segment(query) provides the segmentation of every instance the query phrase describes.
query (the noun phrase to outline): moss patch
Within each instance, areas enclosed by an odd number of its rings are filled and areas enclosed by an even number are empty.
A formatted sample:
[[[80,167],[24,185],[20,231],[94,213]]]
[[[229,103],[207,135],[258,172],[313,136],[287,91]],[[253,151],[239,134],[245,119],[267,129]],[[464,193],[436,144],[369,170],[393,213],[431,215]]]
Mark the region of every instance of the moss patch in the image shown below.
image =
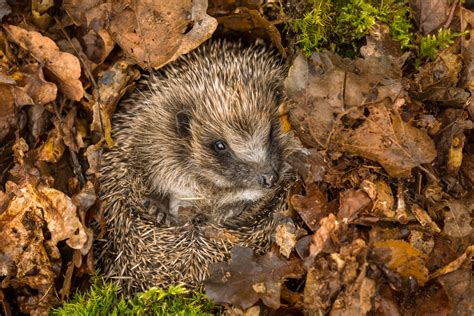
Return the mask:
[[[50,313],[57,316],[84,315],[211,315],[220,314],[220,310],[214,306],[212,302],[207,299],[203,293],[195,291],[190,291],[179,285],[172,286],[167,289],[152,288],[145,292],[136,294],[133,298],[127,299],[121,294],[119,294],[120,288],[116,285],[104,281],[102,278],[95,276],[90,289],[85,293],[76,292],[72,299]]]

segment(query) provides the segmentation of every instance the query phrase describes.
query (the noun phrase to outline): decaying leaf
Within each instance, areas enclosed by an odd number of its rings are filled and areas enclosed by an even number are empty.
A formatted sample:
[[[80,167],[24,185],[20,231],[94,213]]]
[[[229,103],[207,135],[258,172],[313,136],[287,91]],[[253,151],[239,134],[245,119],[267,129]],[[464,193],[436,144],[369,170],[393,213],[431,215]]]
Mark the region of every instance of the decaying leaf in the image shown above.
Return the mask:
[[[383,216],[389,218],[395,218],[394,205],[394,198],[391,189],[385,181],[380,180],[372,182],[368,180],[364,180],[361,185],[361,188],[366,192],[373,202],[373,208],[372,212],[379,216]]]
[[[332,308],[330,314],[335,316],[344,315],[366,315],[372,310],[372,299],[376,292],[376,282],[372,279],[366,276],[366,265],[362,269],[355,282],[345,289],[338,297],[334,303]]]
[[[350,189],[340,193],[340,206],[339,211],[337,215],[338,219],[345,223],[349,223],[359,216],[363,213],[369,211],[373,208],[373,203],[367,194],[362,190],[358,190]]]
[[[426,255],[414,248],[407,242],[400,240],[389,240],[385,241],[379,241],[374,243],[374,248],[371,250],[378,263],[386,264],[388,268],[406,278],[411,277],[415,278],[420,286],[423,286],[428,279],[428,270],[425,265]]]
[[[48,78],[57,84],[59,88],[68,99],[79,101],[83,95],[83,88],[79,78],[81,74],[81,68],[78,58],[68,53],[61,52],[55,42],[49,38],[34,31],[28,31],[22,28],[12,25],[3,26],[7,31],[10,38],[16,43],[29,52],[35,59],[44,64],[48,72]]]
[[[462,69],[462,60],[461,56],[445,50],[438,55],[435,61],[426,64],[419,68],[412,83],[410,91],[411,95],[415,98],[422,101],[431,101],[452,106],[462,107],[468,100],[470,96],[463,88],[457,87],[460,73]]]
[[[458,200],[454,199],[451,199],[439,205],[439,209],[445,208],[443,232],[449,236],[461,238],[466,237],[471,239],[471,242],[474,241],[474,229],[472,225],[472,220],[474,212],[474,195],[470,193],[470,195],[463,199]]]
[[[258,34],[262,38],[268,38],[275,46],[283,57],[286,57],[286,52],[282,45],[281,36],[279,30],[256,10],[244,7],[240,7],[230,14],[222,17],[218,17],[217,20],[224,29],[241,32],[252,32],[252,34]]]
[[[328,310],[331,306],[333,301],[342,288],[342,283],[340,279],[340,271],[334,268],[324,259],[319,259],[315,264],[315,266],[310,268],[307,273],[304,291],[304,303],[305,311],[314,315],[322,314]]]
[[[120,99],[126,92],[133,81],[139,77],[139,72],[123,60],[119,60],[110,67],[99,74],[98,89],[93,103],[91,104],[87,103],[86,105],[93,114],[93,120],[91,124],[91,130],[98,132],[103,133],[108,146],[112,147],[114,143],[111,134],[111,117],[115,110],[116,106]]]
[[[304,272],[300,260],[296,258],[292,258],[288,260],[282,259],[274,252],[270,252],[263,256],[257,257],[253,255],[252,250],[244,247],[236,246],[232,251],[230,263],[218,263],[210,266],[210,277],[205,283],[206,295],[218,303],[223,303],[232,304],[243,309],[245,309],[251,306],[261,299],[265,305],[277,309],[280,305],[280,295],[281,287],[285,279],[290,278],[297,278],[302,276]]]
[[[62,156],[66,148],[63,140],[63,136],[61,130],[57,127],[52,129],[48,135],[48,137],[44,144],[38,149],[38,159],[42,161],[53,162],[57,162]]]
[[[293,195],[290,200],[292,205],[311,230],[315,231],[318,227],[319,221],[328,214],[328,204],[327,199],[324,193],[314,184],[309,184],[306,188],[306,196],[298,195]]]
[[[112,37],[128,56],[132,57],[142,68],[158,68],[174,60],[183,54],[195,48],[209,38],[217,27],[217,23],[215,19],[206,14],[207,0],[183,1],[185,0],[163,2],[157,1],[144,0],[134,2],[133,5],[124,5],[128,3],[124,0],[121,6],[115,6],[109,16],[110,21],[108,29]]]
[[[44,79],[43,70],[39,65],[35,64],[29,64],[24,66],[21,70],[21,74],[22,78],[17,82],[20,90],[21,88],[24,92],[32,98],[33,104],[38,105],[44,105],[51,102],[55,100],[57,95],[57,88],[55,84],[48,82]]]
[[[447,20],[450,10],[450,5],[455,4],[447,0],[438,0],[430,1],[416,0],[411,2],[414,7],[417,14],[416,17],[420,29],[423,35],[430,34],[438,28],[442,27]]]
[[[303,55],[299,55],[294,62],[285,84],[296,105],[289,109],[292,123],[303,142],[317,148],[329,148],[335,151],[343,151],[379,162],[391,176],[408,176],[412,168],[431,161],[437,156],[433,142],[425,132],[402,120],[398,109],[406,102],[403,98],[404,92],[401,82],[401,67],[406,57],[393,58],[389,56],[378,57],[370,56],[365,59],[359,59],[351,63],[329,52],[312,55],[312,61],[308,61]]]
[[[6,193],[10,198],[6,201],[5,210],[0,213],[0,231],[3,241],[0,245],[0,255],[3,259],[0,263],[0,276],[5,277],[2,284],[4,288],[11,286],[18,291],[17,303],[23,313],[46,313],[50,305],[56,302],[54,291],[50,291],[61,271],[61,259],[57,244],[62,240],[72,249],[81,250],[93,241],[87,235],[83,225],[77,216],[77,208],[69,197],[57,190],[49,187],[39,181],[37,171],[32,167],[27,165],[25,157],[28,147],[23,139],[18,139],[14,147],[15,155],[15,173],[19,183],[7,182]],[[37,292],[33,295],[27,294],[21,289],[33,289]]]
[[[341,228],[341,225],[333,214],[329,214],[329,215],[321,219],[319,229],[311,236],[300,239],[297,244],[298,253],[305,263],[305,266],[309,267],[312,266],[314,260],[321,252],[331,252],[339,241],[339,236]]]
[[[7,0],[4,0],[0,1],[0,20],[5,16],[11,13],[11,8],[6,1]]]

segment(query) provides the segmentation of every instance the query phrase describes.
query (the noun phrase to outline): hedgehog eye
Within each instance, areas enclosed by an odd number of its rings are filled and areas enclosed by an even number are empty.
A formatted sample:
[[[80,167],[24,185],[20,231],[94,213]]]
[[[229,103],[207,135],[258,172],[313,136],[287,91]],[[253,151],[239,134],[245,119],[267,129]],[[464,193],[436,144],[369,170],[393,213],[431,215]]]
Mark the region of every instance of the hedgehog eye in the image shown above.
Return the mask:
[[[220,140],[213,142],[213,147],[216,152],[224,152],[227,148],[226,143],[224,141]]]

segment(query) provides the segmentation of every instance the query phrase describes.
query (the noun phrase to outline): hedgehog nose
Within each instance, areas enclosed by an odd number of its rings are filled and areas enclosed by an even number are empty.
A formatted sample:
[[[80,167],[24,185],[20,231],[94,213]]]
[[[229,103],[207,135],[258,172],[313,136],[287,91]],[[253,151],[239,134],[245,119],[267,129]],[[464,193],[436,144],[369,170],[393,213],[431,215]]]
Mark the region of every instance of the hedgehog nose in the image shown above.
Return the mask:
[[[266,189],[273,187],[276,183],[278,179],[277,174],[273,172],[269,173],[265,173],[261,174],[260,183],[260,185],[264,188],[268,188]]]

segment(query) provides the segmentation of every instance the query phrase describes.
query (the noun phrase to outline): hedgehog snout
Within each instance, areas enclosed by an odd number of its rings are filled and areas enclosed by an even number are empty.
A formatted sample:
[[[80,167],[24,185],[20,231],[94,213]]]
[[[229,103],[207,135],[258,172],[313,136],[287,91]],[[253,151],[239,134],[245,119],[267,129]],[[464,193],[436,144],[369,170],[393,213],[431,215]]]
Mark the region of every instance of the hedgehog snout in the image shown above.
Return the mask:
[[[268,189],[274,187],[278,180],[278,174],[274,170],[270,170],[266,172],[265,172],[260,175],[259,183],[263,188]]]

